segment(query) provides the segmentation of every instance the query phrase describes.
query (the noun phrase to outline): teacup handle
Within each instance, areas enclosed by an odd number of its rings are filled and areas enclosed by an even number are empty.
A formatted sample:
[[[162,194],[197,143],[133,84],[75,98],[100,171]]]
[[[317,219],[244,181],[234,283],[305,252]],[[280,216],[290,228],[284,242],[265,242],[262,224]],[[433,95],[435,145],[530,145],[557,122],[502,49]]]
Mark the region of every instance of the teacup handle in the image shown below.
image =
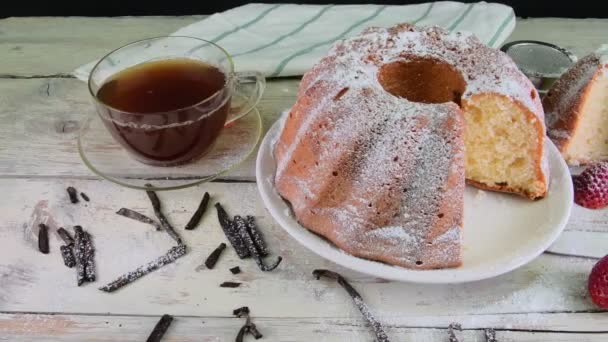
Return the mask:
[[[259,102],[264,92],[266,84],[265,78],[262,73],[253,71],[245,71],[241,72],[236,72],[233,74],[234,90],[232,96],[232,102],[230,112],[225,125],[228,125],[248,114]]]

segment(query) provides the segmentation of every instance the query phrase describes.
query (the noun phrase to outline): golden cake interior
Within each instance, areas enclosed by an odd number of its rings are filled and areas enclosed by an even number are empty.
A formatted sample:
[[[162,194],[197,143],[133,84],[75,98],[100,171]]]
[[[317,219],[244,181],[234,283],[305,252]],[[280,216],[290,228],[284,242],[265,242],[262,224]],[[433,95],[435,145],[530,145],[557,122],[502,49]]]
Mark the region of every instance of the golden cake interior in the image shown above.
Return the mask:
[[[510,192],[522,192],[532,199],[544,193],[544,184],[538,180],[537,160],[542,157],[538,155],[538,142],[534,137],[538,136],[539,124],[535,115],[505,96],[496,94],[475,95],[462,101],[461,97],[466,87],[466,83],[460,73],[447,63],[427,58],[422,59],[418,58],[407,62],[395,62],[384,65],[380,70],[378,80],[385,90],[394,95],[402,97],[414,102],[433,103],[455,102],[460,105],[465,121],[465,175],[470,184],[484,188]]]

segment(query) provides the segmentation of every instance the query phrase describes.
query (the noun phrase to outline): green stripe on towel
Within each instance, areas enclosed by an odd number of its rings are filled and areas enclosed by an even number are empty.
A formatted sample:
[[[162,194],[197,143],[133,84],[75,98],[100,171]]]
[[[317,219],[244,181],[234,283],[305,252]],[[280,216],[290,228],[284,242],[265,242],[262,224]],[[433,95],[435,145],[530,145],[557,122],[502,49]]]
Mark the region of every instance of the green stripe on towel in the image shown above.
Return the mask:
[[[423,20],[428,16],[435,4],[433,1],[428,7],[424,14],[419,18],[411,22],[411,24],[416,24],[422,20]]]
[[[448,29],[451,32],[460,24],[471,11],[473,8],[475,4],[474,2],[473,4],[469,4],[467,8],[461,15]]]
[[[262,12],[252,20],[242,25],[238,26],[233,29],[229,30],[210,40],[210,42],[215,43],[223,39],[231,34],[248,27],[258,22],[275,9],[279,8],[283,4],[278,4],[266,9]],[[208,45],[208,43],[205,43],[191,49],[186,53],[190,54],[203,47]]]
[[[320,17],[327,11],[335,5],[329,5],[324,7],[316,14],[311,18],[303,23],[298,27],[290,32],[284,35],[279,37],[271,42],[250,50],[240,53],[234,54],[233,57],[236,57],[256,52],[264,49],[274,45],[278,43],[284,39],[296,34],[305,28],[305,27],[314,22]]]
[[[512,11],[509,15],[502,23],[495,34],[493,36],[488,43],[489,47],[494,47],[493,45],[500,36],[506,27],[511,21],[515,17],[515,13]]]
[[[373,19],[379,15],[387,6],[381,6],[371,15],[363,19],[356,22],[335,38],[317,43],[307,48],[301,50],[293,54],[282,61],[277,67],[270,77],[276,77],[283,71],[285,67],[289,62],[295,58],[306,54],[310,52],[316,48],[324,45],[332,43],[342,38],[357,27],[364,23],[369,21]]]

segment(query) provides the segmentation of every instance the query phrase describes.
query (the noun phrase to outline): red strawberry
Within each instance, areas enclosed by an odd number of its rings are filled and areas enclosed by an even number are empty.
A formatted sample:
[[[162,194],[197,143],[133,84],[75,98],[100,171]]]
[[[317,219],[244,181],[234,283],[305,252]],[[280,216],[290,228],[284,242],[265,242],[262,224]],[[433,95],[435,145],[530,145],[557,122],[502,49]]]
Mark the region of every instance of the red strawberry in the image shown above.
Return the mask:
[[[593,302],[601,308],[608,308],[608,255],[597,262],[593,268],[589,276],[588,283],[588,290]]]
[[[608,162],[604,162],[593,165],[577,176],[573,176],[574,194],[574,202],[584,207],[593,209],[602,208],[608,205]]]

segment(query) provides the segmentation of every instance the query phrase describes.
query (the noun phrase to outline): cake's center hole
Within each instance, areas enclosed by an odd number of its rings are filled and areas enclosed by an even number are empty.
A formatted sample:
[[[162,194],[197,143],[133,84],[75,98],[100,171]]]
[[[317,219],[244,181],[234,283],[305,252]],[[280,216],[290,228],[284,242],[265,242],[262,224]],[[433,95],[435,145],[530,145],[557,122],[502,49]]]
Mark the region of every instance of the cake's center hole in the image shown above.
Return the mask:
[[[405,98],[412,102],[433,103],[437,103],[454,102],[460,105],[460,99],[465,90],[466,84],[461,74],[455,68],[448,64],[434,59],[425,58],[421,58],[405,62],[401,61],[389,63],[382,66],[379,73],[378,79],[380,83],[385,90],[393,95]]]

